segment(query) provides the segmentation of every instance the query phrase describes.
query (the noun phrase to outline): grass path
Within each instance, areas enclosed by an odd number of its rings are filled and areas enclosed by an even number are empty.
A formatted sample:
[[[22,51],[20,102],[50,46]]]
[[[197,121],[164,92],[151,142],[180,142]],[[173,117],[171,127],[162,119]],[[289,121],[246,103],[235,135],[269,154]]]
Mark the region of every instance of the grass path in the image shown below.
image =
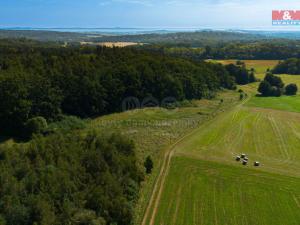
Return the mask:
[[[197,129],[195,129],[188,134],[181,138],[177,141],[170,147],[166,150],[166,152],[164,156],[163,163],[160,170],[158,177],[154,185],[154,186],[145,214],[143,218],[142,225],[146,225],[148,221],[149,216],[150,220],[149,224],[152,225],[154,224],[154,221],[158,206],[161,196],[165,181],[167,175],[169,170],[170,166],[171,159],[174,153],[175,146],[179,144],[179,143],[187,138],[197,131]],[[154,210],[151,212],[152,208]]]

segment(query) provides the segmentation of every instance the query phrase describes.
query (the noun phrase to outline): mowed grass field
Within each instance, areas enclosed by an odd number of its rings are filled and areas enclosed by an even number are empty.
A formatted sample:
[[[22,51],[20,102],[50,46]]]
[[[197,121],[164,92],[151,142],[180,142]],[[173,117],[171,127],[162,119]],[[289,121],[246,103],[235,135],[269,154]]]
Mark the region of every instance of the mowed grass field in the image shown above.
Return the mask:
[[[156,195],[157,204],[153,204],[151,214],[146,220],[146,224],[155,225],[233,225],[300,225],[300,112],[299,114],[300,104],[298,97],[262,98],[255,97],[257,84],[241,87],[252,96],[249,100],[219,115],[213,120],[200,127],[191,135],[172,148],[172,155],[160,193]],[[249,157],[250,162],[246,167],[235,161],[235,156],[245,152]],[[298,77],[285,75],[285,79],[297,82]],[[253,167],[254,161],[261,161],[261,167]],[[257,63],[261,66],[261,62]]]
[[[300,112],[300,96],[298,95],[296,96],[283,96],[279,98],[275,97],[267,97],[269,98],[262,97],[253,97],[246,105],[248,106],[266,108],[270,108],[280,110],[284,110],[292,112]]]
[[[299,208],[300,196],[299,190],[300,180],[295,178],[265,173],[260,173],[254,170],[241,169],[223,164],[189,158],[174,156],[170,170],[170,175],[164,189],[164,194],[160,201],[160,207],[157,214],[155,224],[168,225],[172,224],[207,225],[262,225],[271,224],[286,225],[291,224],[298,225],[300,220]]]

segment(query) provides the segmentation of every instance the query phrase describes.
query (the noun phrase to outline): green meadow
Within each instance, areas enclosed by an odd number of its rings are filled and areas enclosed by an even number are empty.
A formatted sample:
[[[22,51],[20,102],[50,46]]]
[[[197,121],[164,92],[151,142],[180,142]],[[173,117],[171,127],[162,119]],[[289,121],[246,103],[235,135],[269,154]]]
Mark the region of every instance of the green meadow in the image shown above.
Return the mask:
[[[245,105],[252,107],[269,108],[271,109],[284,110],[292,112],[300,112],[300,96],[298,95],[296,96],[283,96],[279,98],[277,97],[254,97]]]
[[[173,158],[168,178],[156,217],[155,224],[193,224],[210,225],[214,224],[227,225],[239,225],[243,224],[256,225],[264,225],[268,224],[277,225],[295,225],[299,224],[300,218],[299,208],[300,196],[300,179],[286,176],[277,175],[239,166],[230,166],[214,162],[200,160],[188,157],[177,156]]]
[[[248,93],[249,98],[230,108],[221,113],[214,118],[200,125],[188,136],[171,147],[164,167],[157,181],[158,186],[152,196],[143,224],[156,225],[203,225],[298,225],[300,220],[300,112],[300,100],[299,96],[290,97],[286,96],[275,98],[256,97],[256,91],[258,83],[239,87]],[[245,153],[249,158],[249,162],[246,166],[235,160],[236,156]],[[298,76],[283,75],[284,82],[298,82]],[[256,160],[262,164],[257,168],[253,165]],[[257,67],[262,67],[262,62],[257,62]]]

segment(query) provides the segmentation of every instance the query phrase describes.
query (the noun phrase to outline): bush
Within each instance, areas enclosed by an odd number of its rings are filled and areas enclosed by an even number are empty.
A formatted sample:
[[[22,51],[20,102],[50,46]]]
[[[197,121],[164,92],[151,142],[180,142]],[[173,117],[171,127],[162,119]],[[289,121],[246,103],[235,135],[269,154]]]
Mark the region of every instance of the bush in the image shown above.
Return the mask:
[[[267,73],[264,79],[265,81],[270,82],[268,83],[272,86],[275,86],[279,88],[283,88],[284,87],[284,83],[282,81],[280,77],[276,76],[271,73]]]
[[[258,91],[264,96],[269,96],[270,94],[271,87],[270,83],[266,81],[262,81],[259,86]]]
[[[242,93],[240,93],[240,100],[243,100],[244,98],[244,94]]]
[[[296,94],[298,90],[298,89],[297,85],[292,83],[292,84],[287,85],[285,88],[285,94],[288,95],[296,95]]]
[[[78,224],[89,225],[105,225],[106,223],[106,221],[101,217],[99,218],[98,219],[95,211],[85,209],[78,212],[76,212],[72,219],[78,223]]]
[[[246,64],[242,61],[240,60],[237,60],[236,63],[236,65],[242,66]]]
[[[191,100],[184,100],[180,102],[179,102],[177,106],[180,107],[198,107],[197,103],[195,101]]]
[[[146,169],[146,173],[149,174],[152,172],[153,166],[153,162],[150,156],[148,156],[145,161],[144,164],[144,165]]]
[[[50,134],[54,133],[58,131],[62,131],[66,132],[72,130],[76,130],[83,129],[86,127],[86,123],[85,120],[83,120],[75,116],[62,116],[59,121],[49,124],[49,125],[45,132]]]
[[[46,119],[42,117],[35,117],[33,118],[28,120],[25,127],[26,127],[26,136],[30,137],[34,134],[40,134],[44,131],[45,131],[48,126]]]
[[[260,84],[258,90],[262,95],[263,96],[274,96],[278,97],[282,95],[283,94],[283,90],[284,84],[281,79],[280,77],[275,76],[271,73],[267,73],[264,79]]]
[[[280,97],[283,93],[283,90],[282,92],[283,89],[281,89],[275,86],[272,86],[270,92],[270,96]]]

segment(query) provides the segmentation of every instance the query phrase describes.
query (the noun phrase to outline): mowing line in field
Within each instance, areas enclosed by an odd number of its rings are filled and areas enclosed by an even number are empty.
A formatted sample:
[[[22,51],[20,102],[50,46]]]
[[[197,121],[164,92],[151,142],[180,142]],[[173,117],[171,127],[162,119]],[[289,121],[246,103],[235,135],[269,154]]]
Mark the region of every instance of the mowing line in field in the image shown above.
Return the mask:
[[[277,137],[278,137],[280,145],[279,146],[279,147],[282,152],[283,156],[285,156],[286,159],[282,162],[286,163],[290,161],[290,155],[288,150],[286,149],[288,148],[283,137],[281,132],[273,116],[269,116],[269,121],[270,121],[274,132]]]

